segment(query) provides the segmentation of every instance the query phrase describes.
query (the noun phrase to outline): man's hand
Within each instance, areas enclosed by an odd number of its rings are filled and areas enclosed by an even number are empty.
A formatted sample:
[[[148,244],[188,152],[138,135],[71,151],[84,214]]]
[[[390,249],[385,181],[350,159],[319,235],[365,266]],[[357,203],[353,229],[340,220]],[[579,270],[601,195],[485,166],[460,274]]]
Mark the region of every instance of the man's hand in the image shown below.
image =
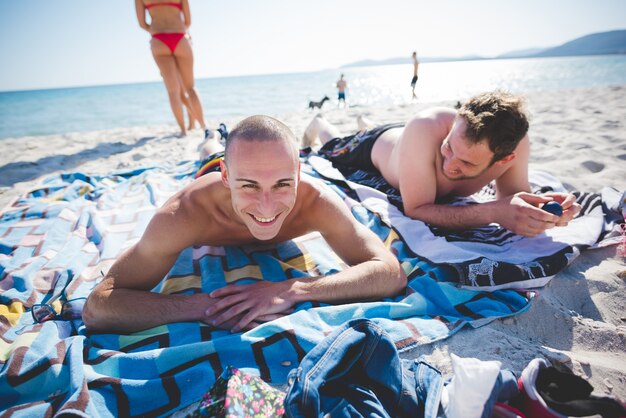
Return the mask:
[[[502,226],[517,234],[530,237],[538,235],[546,230],[556,226],[566,226],[571,219],[580,211],[580,206],[575,203],[575,198],[572,194],[558,193],[552,193],[540,195],[525,192],[521,192],[501,200],[501,206],[497,210],[497,217],[496,221]],[[560,217],[540,209],[540,206],[551,201],[557,201],[563,208],[563,213]]]
[[[214,304],[205,311],[206,318],[203,322],[220,327],[228,326],[235,332],[244,329],[251,329],[260,324],[283,316],[291,312],[294,303],[287,298],[291,285],[291,281],[277,282],[260,281],[256,283],[244,285],[229,285],[211,292],[210,297],[216,300]]]
[[[581,211],[581,206],[576,202],[576,198],[574,195],[567,193],[562,193],[551,192],[543,194],[543,196],[551,198],[555,201],[559,203],[563,209],[563,213],[556,224],[556,226],[565,226]]]
[[[534,237],[548,229],[554,227],[559,220],[558,216],[542,210],[539,206],[552,200],[553,199],[525,192],[520,192],[501,200],[496,212],[497,216],[496,221],[505,228],[517,234],[530,237]]]

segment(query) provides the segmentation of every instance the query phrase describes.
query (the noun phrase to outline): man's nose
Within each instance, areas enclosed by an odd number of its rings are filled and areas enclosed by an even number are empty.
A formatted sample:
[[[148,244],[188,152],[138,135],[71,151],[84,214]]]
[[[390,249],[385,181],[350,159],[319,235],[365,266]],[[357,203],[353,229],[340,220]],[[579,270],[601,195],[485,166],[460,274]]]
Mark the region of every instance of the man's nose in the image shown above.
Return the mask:
[[[449,172],[461,172],[462,168],[462,165],[456,158],[452,157],[447,159],[446,160],[444,164],[444,170],[445,170]]]
[[[259,209],[263,215],[272,215],[275,207],[275,201],[271,191],[265,191],[261,193],[259,204]]]

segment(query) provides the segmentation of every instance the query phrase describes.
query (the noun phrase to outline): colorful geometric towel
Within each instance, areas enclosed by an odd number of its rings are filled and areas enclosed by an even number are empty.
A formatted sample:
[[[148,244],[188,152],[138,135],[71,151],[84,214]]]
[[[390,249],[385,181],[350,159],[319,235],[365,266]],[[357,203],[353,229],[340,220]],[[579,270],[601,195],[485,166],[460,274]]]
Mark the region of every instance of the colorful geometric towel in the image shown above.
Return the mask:
[[[531,293],[513,290],[479,291],[458,287],[459,273],[455,265],[429,262],[414,252],[398,232],[378,216],[333,184],[357,219],[376,233],[401,261],[410,281],[403,295],[381,301],[338,305],[303,303],[292,314],[243,333],[232,333],[197,322],[169,324],[129,335],[93,334],[86,330],[81,320],[34,323],[29,310],[35,303],[50,303],[58,309],[60,292],[69,281],[64,298],[86,297],[121,252],[138,240],[154,212],[173,193],[191,181],[200,164],[186,163],[175,166],[154,167],[106,176],[89,176],[78,172],[50,177],[46,182],[0,213],[0,411],[16,417],[47,416],[62,412],[92,417],[135,416],[163,416],[200,400],[207,387],[211,387],[227,366],[257,370],[264,381],[283,385],[290,370],[331,331],[348,320],[359,317],[372,319],[387,331],[400,351],[446,338],[468,324],[478,326],[497,318],[518,314],[530,306]],[[193,247],[182,252],[174,267],[154,291],[172,293],[208,292],[236,280],[241,283],[332,273],[342,269],[343,265],[317,233],[279,244],[237,247]],[[315,175],[314,170],[305,163],[305,171]]]

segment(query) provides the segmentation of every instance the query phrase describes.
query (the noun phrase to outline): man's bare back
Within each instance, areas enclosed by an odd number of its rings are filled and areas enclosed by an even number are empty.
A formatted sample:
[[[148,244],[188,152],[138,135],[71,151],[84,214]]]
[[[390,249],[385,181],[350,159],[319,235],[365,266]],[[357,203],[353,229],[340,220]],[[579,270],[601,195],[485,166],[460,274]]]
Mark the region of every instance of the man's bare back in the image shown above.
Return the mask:
[[[401,169],[404,165],[405,155],[415,156],[414,165],[420,164],[433,173],[436,186],[436,200],[441,200],[449,197],[468,196],[478,191],[493,180],[500,178],[515,162],[511,161],[501,165],[493,165],[476,177],[468,178],[450,178],[444,175],[442,154],[440,150],[443,143],[448,137],[454,126],[457,113],[454,109],[442,108],[436,108],[417,115],[409,121],[404,128],[394,128],[386,131],[379,136],[372,150],[372,162],[390,184],[400,190]],[[528,149],[528,137],[524,137],[516,150],[519,155],[522,149]],[[523,159],[516,159],[516,163],[524,164]],[[524,188],[516,191],[530,191],[525,186]],[[476,145],[475,151],[479,151],[480,145]],[[454,177],[454,172],[448,174]]]

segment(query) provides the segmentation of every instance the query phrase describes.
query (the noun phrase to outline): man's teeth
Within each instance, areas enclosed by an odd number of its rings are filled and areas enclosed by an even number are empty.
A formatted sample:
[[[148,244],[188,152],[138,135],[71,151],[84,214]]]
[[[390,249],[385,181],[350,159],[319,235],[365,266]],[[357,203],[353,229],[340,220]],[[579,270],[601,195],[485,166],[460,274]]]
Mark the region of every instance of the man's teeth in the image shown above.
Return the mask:
[[[274,216],[270,218],[264,218],[258,217],[254,215],[253,214],[254,219],[258,221],[258,222],[265,223],[269,223],[275,220],[276,216]]]

